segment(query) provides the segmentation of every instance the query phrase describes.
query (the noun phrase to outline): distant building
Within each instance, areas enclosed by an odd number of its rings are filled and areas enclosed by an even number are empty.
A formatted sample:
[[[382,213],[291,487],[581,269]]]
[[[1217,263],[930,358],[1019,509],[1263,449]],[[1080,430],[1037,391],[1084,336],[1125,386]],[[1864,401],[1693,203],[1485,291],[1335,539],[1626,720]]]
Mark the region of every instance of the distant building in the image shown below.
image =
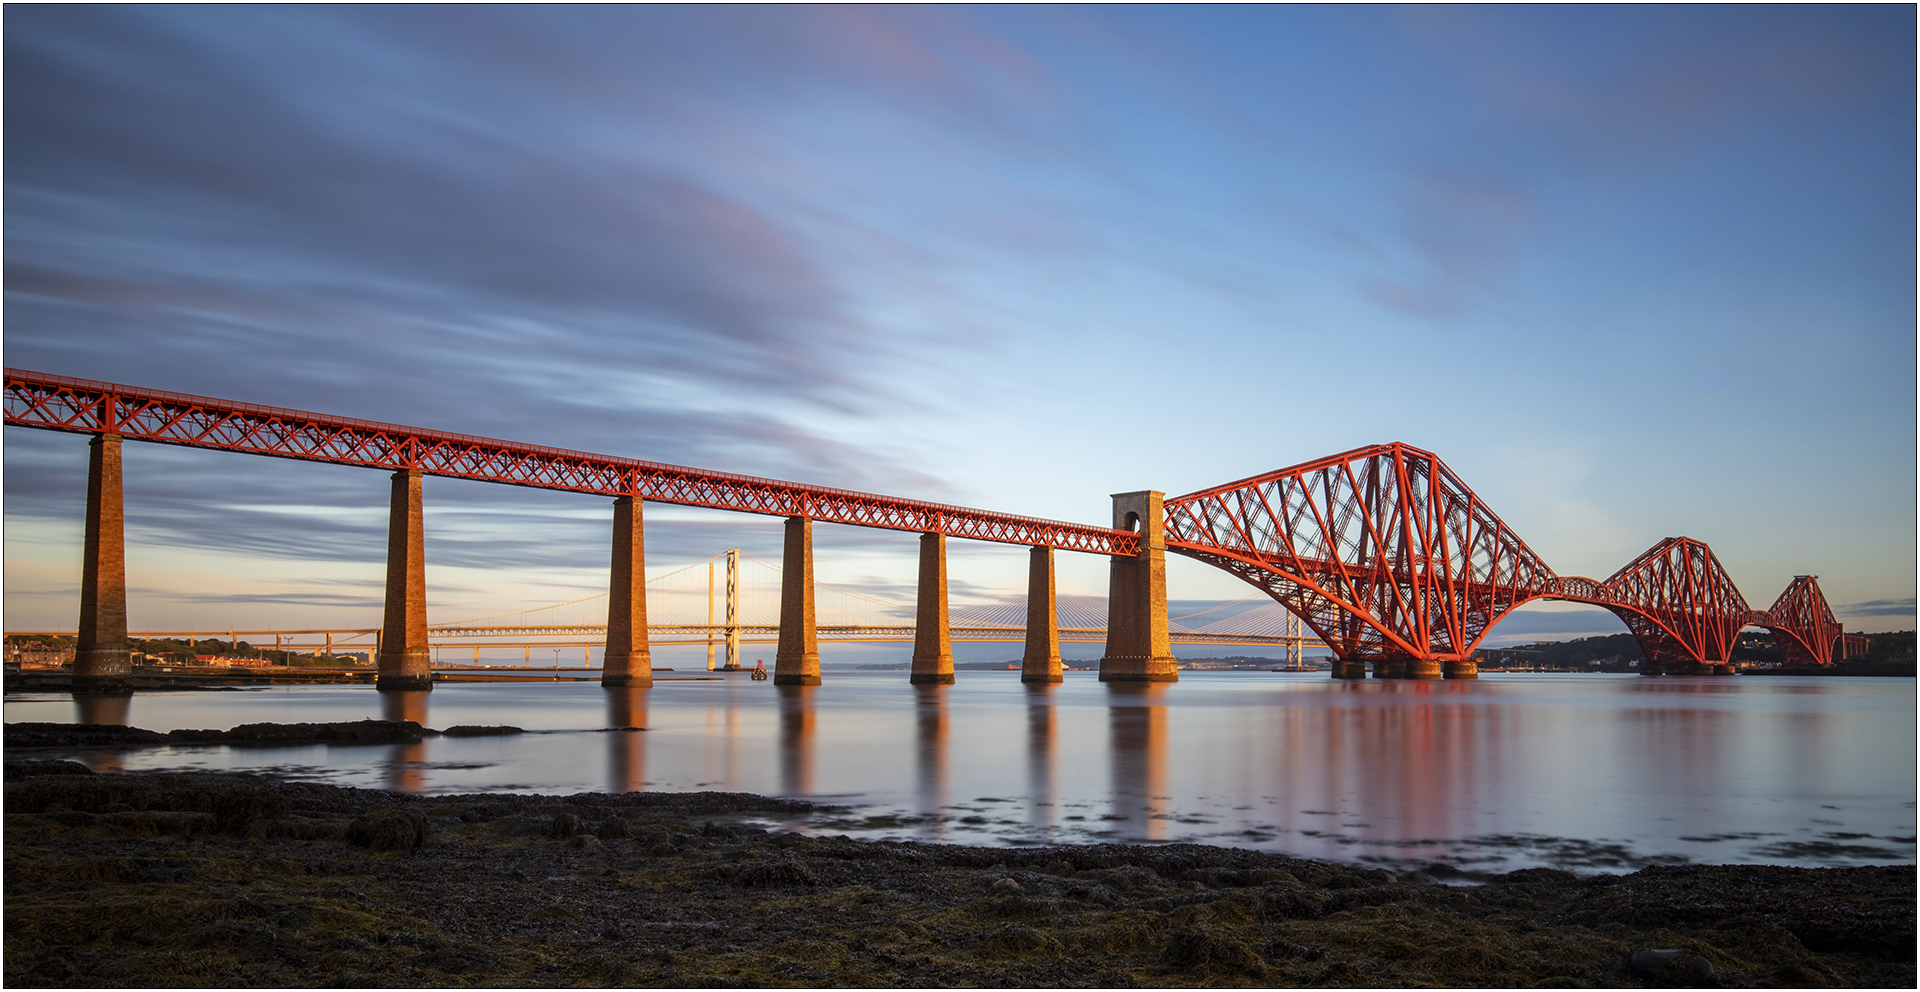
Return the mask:
[[[73,661],[75,650],[72,646],[54,647],[37,644],[24,645],[14,644],[8,646],[8,662],[17,664],[24,669],[57,669],[69,664]]]
[[[199,664],[213,666],[238,667],[266,667],[274,663],[264,658],[243,658],[212,655],[194,655],[195,661]]]

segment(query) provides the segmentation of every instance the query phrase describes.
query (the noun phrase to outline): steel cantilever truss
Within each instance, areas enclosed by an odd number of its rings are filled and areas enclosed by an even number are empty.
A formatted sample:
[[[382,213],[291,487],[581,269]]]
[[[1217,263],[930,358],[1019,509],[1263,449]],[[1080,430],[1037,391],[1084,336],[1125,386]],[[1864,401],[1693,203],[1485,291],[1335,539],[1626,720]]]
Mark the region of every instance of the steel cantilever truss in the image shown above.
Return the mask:
[[[1767,612],[1754,614],[1748,621],[1751,625],[1765,627],[1772,631],[1786,663],[1790,665],[1825,665],[1831,663],[1835,643],[1842,633],[1842,626],[1835,618],[1814,576],[1797,576]]]
[[[658,502],[788,516],[802,516],[822,521],[1112,555],[1135,555],[1138,537],[1126,531],[587,453],[8,369],[5,373],[5,424],[79,433],[113,433],[136,440],[392,470],[413,469],[434,475],[609,496],[635,496]]]
[[[1303,619],[1343,657],[1400,656],[1445,660],[1466,658],[1496,618],[1557,581],[1552,571],[1433,454],[1399,443],[1361,449],[1165,501],[1167,548],[1227,569],[1263,589]]]
[[[1621,616],[1655,666],[1726,662],[1741,628],[1750,623],[1774,629],[1789,659],[1827,663],[1838,630],[1812,577],[1797,578],[1772,611],[1753,613],[1706,544],[1685,537],[1665,539],[1605,580],[1558,576],[1432,453],[1399,443],[1362,448],[1165,501],[1167,549],[1228,570],[1262,589],[1301,618],[1343,658],[1403,657],[1439,662],[1468,658],[1488,630],[1512,609],[1536,599],[1572,600],[1602,606]]]
[[[1658,665],[1695,664],[1728,660],[1741,628],[1746,625],[1751,611],[1734,584],[1706,544],[1689,538],[1667,538],[1612,575],[1604,584],[1608,600],[1584,599],[1608,607],[1627,624],[1649,660]]]
[[[1813,576],[1798,576],[1768,612],[1751,611],[1706,544],[1687,538],[1667,538],[1605,581],[1558,576],[1432,453],[1399,443],[1363,448],[1165,501],[1167,549],[1227,569],[1260,588],[1300,617],[1343,658],[1398,657],[1438,660],[1466,659],[1501,616],[1533,599],[1562,599],[1602,605],[1623,618],[1655,664],[1725,662],[1742,625],[1772,629],[1789,663],[1828,664],[1840,629]],[[1139,540],[1132,532],[959,507],[15,370],[5,371],[5,423],[75,433],[112,433],[137,440],[612,496],[633,496],[664,502],[1121,556],[1136,554]]]

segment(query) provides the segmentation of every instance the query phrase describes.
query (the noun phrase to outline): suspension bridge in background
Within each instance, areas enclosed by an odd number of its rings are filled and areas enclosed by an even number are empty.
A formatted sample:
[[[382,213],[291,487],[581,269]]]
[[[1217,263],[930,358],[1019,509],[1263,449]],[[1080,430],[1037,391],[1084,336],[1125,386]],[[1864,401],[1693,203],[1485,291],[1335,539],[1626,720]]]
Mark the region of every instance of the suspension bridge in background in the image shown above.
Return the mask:
[[[782,566],[736,548],[647,580],[649,632],[653,645],[707,645],[709,670],[744,668],[739,645],[778,643]],[[1299,618],[1259,594],[1169,618],[1172,643],[1278,647],[1286,651],[1285,661],[1298,666],[1303,648],[1325,646],[1318,638],[1304,633]],[[546,638],[604,638],[607,593],[570,602],[490,617],[428,626],[435,644],[480,649],[505,639]],[[821,642],[912,642],[919,631],[917,608],[823,582],[816,582],[816,631]],[[1024,642],[1027,636],[1027,598],[1016,595],[994,602],[949,608],[948,631],[954,641]],[[1056,596],[1059,641],[1102,644],[1107,638],[1107,599],[1093,596]]]
[[[1012,635],[1011,612],[1024,612],[1022,680],[1060,681],[1059,641],[1095,628],[1062,626],[1052,559],[1056,550],[1104,555],[1111,564],[1100,678],[1104,681],[1175,681],[1174,637],[1246,636],[1168,617],[1165,555],[1181,554],[1225,570],[1251,584],[1332,650],[1340,678],[1477,678],[1473,653],[1491,628],[1512,610],[1540,599],[1597,605],[1621,617],[1649,660],[1646,674],[1726,674],[1740,629],[1766,628],[1792,665],[1829,665],[1843,633],[1813,575],[1796,576],[1768,610],[1753,610],[1705,541],[1667,537],[1604,580],[1557,574],[1433,453],[1401,443],[1368,446],[1169,499],[1154,489],[1112,495],[1111,526],[1066,522],[10,369],[4,395],[6,425],[90,435],[89,479],[75,683],[108,688],[130,673],[120,449],[124,439],[391,471],[385,611],[375,651],[382,688],[431,688],[432,632],[427,620],[421,479],[433,475],[613,498],[612,549],[604,626],[603,681],[614,686],[650,682],[650,583],[646,580],[642,507],[646,501],[785,516],[777,624],[748,624],[738,612],[728,628],[777,638],[776,684],[819,685],[818,589],[813,578],[812,525],[818,521],[920,534],[919,574],[914,608],[871,601],[862,622],[838,625],[913,637],[911,682],[953,682],[952,639]],[[1023,604],[961,609],[957,636],[947,592],[946,542],[950,537],[1029,546],[1028,593]],[[667,636],[715,636],[713,620],[666,624]],[[491,618],[458,637],[513,637],[502,618]],[[661,610],[676,609],[664,587]]]
[[[736,548],[648,579],[649,639],[653,645],[706,646],[708,671],[747,669],[742,645],[778,643],[781,566]],[[428,624],[436,669],[478,667],[481,653],[522,652],[522,667],[531,667],[536,649],[579,651],[583,668],[592,665],[591,650],[605,645],[608,594],[603,593],[566,602],[474,619]],[[1324,648],[1324,642],[1304,632],[1300,619],[1257,593],[1169,618],[1172,643],[1278,648],[1287,666],[1300,668],[1306,648]],[[914,641],[917,628],[916,608],[828,583],[816,582],[817,632],[821,642],[881,643]],[[377,657],[380,627],[254,628],[129,631],[131,640],[224,638],[232,646],[247,638],[273,638],[272,651],[332,655],[362,652]],[[948,625],[954,641],[1023,642],[1027,636],[1025,596],[1013,595],[999,601],[951,608]],[[1108,603],[1103,596],[1057,596],[1058,634],[1062,643],[1104,643]],[[22,630],[8,636],[58,635],[72,632]],[[473,651],[468,665],[459,657]],[[250,645],[264,650],[264,640]]]

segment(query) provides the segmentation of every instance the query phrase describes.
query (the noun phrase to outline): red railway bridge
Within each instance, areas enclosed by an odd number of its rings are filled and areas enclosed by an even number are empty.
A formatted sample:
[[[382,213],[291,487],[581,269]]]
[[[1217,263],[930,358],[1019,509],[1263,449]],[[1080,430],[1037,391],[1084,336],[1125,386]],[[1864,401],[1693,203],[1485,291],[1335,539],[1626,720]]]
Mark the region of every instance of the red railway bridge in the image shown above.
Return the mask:
[[[91,435],[81,611],[74,669],[76,686],[111,687],[131,675],[126,619],[120,447],[125,439],[388,470],[392,473],[385,611],[376,654],[383,688],[430,688],[420,482],[433,475],[613,497],[612,550],[603,681],[616,686],[651,681],[644,583],[643,503],[650,501],[786,517],[776,684],[820,683],[810,528],[814,520],[921,533],[912,682],[953,682],[944,544],[949,536],[1031,547],[1023,681],[1061,681],[1053,553],[1060,550],[1107,555],[1111,561],[1108,627],[1102,681],[1175,681],[1165,591],[1165,554],[1178,553],[1223,568],[1259,588],[1302,619],[1336,653],[1335,678],[1436,678],[1476,678],[1473,653],[1488,630],[1513,609],[1540,598],[1590,603],[1618,614],[1644,649],[1649,674],[1725,674],[1738,632],[1748,625],[1769,629],[1790,664],[1829,665],[1840,629],[1813,576],[1798,576],[1767,611],[1752,610],[1705,542],[1668,537],[1604,580],[1558,575],[1432,453],[1400,443],[1366,447],[1171,499],[1156,491],[1115,494],[1111,526],[1077,524],[9,369],[5,373],[5,424]]]

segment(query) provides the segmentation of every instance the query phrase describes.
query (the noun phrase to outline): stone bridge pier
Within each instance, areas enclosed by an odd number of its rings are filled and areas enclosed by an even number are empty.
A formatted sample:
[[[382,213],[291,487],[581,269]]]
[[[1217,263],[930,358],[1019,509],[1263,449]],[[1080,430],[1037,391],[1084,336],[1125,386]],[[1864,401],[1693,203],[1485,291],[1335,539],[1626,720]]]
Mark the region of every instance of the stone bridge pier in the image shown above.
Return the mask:
[[[781,612],[773,682],[777,685],[816,686],[821,684],[820,660],[815,619],[815,598],[810,518],[792,515],[786,519],[781,585]]]
[[[652,682],[646,599],[642,500],[631,495],[615,499],[606,641],[603,656],[602,683],[608,687],[650,686]]]
[[[914,651],[911,660],[910,683],[916,685],[952,684],[955,680],[949,614],[945,535],[927,532],[921,536],[920,547]]]
[[[131,675],[131,657],[127,626],[121,438],[118,434],[104,433],[93,436],[90,447],[79,628],[73,665],[73,687],[76,692],[115,692],[125,688]]]
[[[414,469],[402,469],[391,476],[391,489],[384,618],[378,646],[376,688],[385,691],[407,691],[430,690],[432,686],[431,660],[427,629],[424,565],[422,473]]]
[[[1178,670],[1171,652],[1166,591],[1166,570],[1162,502],[1164,494],[1154,490],[1113,495],[1113,528],[1139,533],[1139,550],[1135,556],[1111,558],[1108,635],[1099,675],[1102,682],[1177,682]]]

